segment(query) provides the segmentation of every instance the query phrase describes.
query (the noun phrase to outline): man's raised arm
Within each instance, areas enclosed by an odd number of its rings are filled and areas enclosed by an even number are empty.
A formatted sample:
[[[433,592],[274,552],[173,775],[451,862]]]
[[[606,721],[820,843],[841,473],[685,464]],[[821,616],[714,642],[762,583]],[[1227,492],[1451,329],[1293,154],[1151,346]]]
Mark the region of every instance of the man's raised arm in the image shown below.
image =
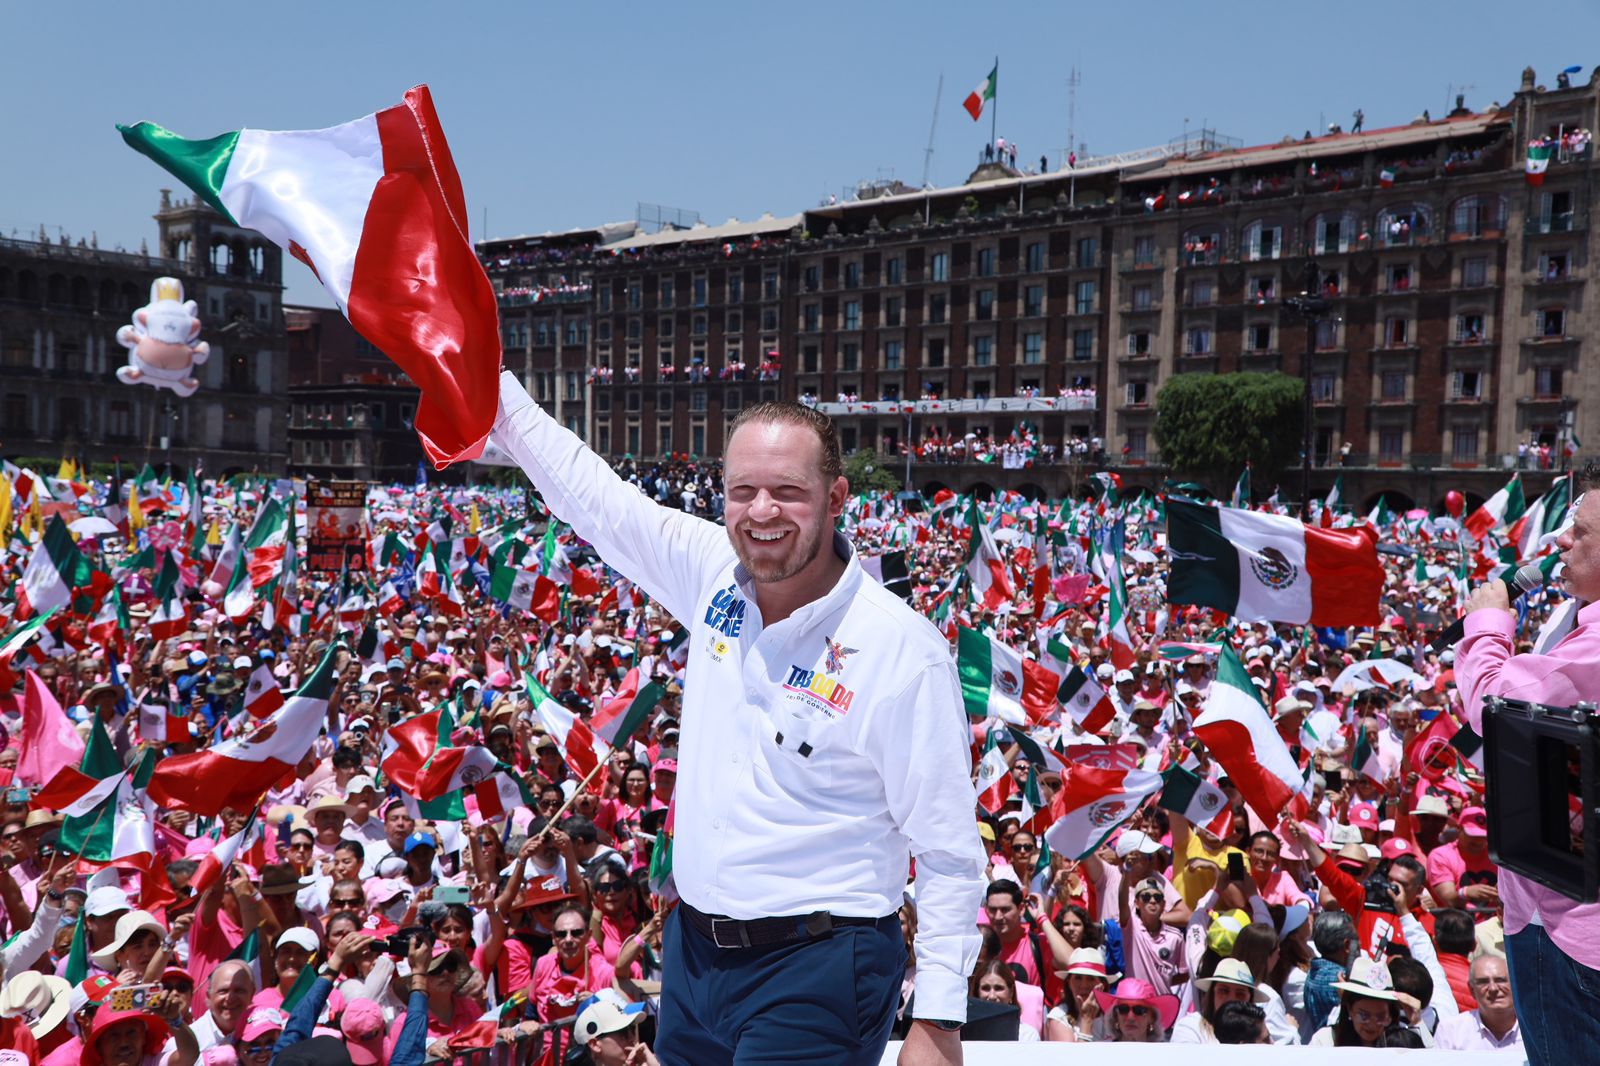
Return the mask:
[[[713,523],[653,503],[615,473],[608,464],[576,436],[559,425],[531,399],[515,375],[507,370],[500,378],[500,408],[492,435],[496,443],[518,462],[553,513],[597,549],[603,560],[663,604],[675,618],[688,623],[705,582],[734,556],[724,531]]]

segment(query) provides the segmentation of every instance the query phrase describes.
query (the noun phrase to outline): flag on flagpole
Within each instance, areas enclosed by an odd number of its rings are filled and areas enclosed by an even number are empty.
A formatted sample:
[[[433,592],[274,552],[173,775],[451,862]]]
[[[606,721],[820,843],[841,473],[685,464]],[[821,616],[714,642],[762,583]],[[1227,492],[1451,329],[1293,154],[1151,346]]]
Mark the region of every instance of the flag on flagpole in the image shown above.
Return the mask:
[[[1024,726],[1035,725],[1048,718],[1060,678],[1035,661],[1023,659],[1019,652],[974,630],[958,627],[957,664],[964,702],[969,716],[980,720],[995,717],[1011,725]]]
[[[1475,540],[1482,541],[1489,532],[1516,521],[1525,512],[1525,502],[1519,473],[1514,473],[1510,481],[1487,500],[1462,523],[1464,529]]]
[[[992,70],[963,101],[963,106],[975,122],[980,118],[987,103],[995,98],[997,87],[998,61],[997,60]]]
[[[644,723],[650,712],[665,694],[665,688],[653,682],[645,682],[642,686],[638,669],[634,668],[627,673],[613,697],[602,704],[592,717],[591,728],[608,745],[615,747],[633,735]]]
[[[1062,681],[1058,693],[1058,699],[1062,706],[1085,733],[1098,734],[1115,719],[1115,707],[1107,692],[1079,666],[1073,665]]]
[[[1069,859],[1081,859],[1097,850],[1117,828],[1134,815],[1146,799],[1160,790],[1163,781],[1159,774],[1139,769],[1104,768],[1080,765],[1073,768],[1052,802],[1051,811],[1055,823],[1046,831],[1045,837],[1052,851]]]
[[[1218,659],[1216,676],[1211,685],[1202,712],[1193,722],[1193,731],[1208,748],[1256,814],[1269,825],[1275,824],[1278,815],[1303,788],[1306,781],[1275,727],[1232,647],[1224,647]]]
[[[1157,802],[1160,807],[1181,815],[1194,825],[1220,837],[1226,835],[1232,823],[1232,807],[1226,794],[1221,789],[1180,766],[1174,765],[1163,772],[1163,786]]]
[[[1011,601],[1014,596],[1014,590],[1007,569],[991,532],[982,520],[975,499],[970,504],[968,514],[969,538],[966,571],[971,582],[974,596],[985,608],[991,610]]]
[[[413,422],[429,459],[439,466],[480,455],[496,415],[501,352],[496,295],[471,243],[463,189],[427,86],[407,90],[400,104],[333,128],[284,132],[244,129],[203,140],[188,140],[150,122],[118,127],[127,143],[178,177],[231,225],[257,230],[310,267],[358,332],[397,363],[423,393]]]

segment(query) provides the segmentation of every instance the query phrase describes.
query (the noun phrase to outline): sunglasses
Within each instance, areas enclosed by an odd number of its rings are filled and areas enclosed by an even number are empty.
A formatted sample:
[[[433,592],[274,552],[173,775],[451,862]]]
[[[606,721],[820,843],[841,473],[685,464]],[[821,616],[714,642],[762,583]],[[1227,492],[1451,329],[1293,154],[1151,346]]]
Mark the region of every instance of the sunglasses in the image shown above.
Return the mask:
[[[594,892],[605,895],[618,894],[625,892],[628,884],[620,881],[610,881],[598,883],[594,886]]]
[[[353,906],[362,906],[365,900],[360,897],[344,897],[342,898],[331,898],[329,904]]]
[[[1137,903],[1159,903],[1164,902],[1164,895],[1153,893],[1142,893],[1137,896]]]
[[[588,934],[583,930],[555,930],[552,935],[553,940],[581,940]]]
[[[246,1054],[252,1055],[266,1053],[270,1053],[276,1045],[276,1038],[242,1044],[240,1050]]]
[[[1154,1013],[1150,1008],[1140,1005],[1134,1005],[1118,1004],[1113,1009],[1113,1013],[1121,1015],[1126,1014],[1131,1014],[1136,1017],[1150,1016]]]
[[[1037,850],[1034,844],[1013,844],[1012,847],[1013,852],[1021,854],[1029,854],[1033,853]]]

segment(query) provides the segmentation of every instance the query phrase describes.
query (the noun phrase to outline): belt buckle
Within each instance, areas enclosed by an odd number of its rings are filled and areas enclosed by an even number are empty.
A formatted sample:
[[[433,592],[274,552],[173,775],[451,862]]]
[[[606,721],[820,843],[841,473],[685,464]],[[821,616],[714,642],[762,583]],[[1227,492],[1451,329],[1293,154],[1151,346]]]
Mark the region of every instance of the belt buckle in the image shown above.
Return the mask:
[[[711,931],[713,943],[721,949],[748,948],[750,943],[747,929],[743,923],[735,919],[723,918],[711,918]],[[723,926],[731,926],[736,935],[731,943],[725,943],[722,934]]]

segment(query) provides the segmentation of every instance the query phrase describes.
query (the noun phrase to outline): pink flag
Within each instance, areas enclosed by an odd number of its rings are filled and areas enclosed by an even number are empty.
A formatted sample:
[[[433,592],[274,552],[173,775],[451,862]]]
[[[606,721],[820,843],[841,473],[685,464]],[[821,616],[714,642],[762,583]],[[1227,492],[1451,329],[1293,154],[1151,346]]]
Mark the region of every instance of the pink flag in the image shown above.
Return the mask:
[[[63,766],[78,766],[85,751],[85,743],[50,691],[33,670],[26,672],[26,686],[23,708],[16,779],[25,784],[43,785]]]

